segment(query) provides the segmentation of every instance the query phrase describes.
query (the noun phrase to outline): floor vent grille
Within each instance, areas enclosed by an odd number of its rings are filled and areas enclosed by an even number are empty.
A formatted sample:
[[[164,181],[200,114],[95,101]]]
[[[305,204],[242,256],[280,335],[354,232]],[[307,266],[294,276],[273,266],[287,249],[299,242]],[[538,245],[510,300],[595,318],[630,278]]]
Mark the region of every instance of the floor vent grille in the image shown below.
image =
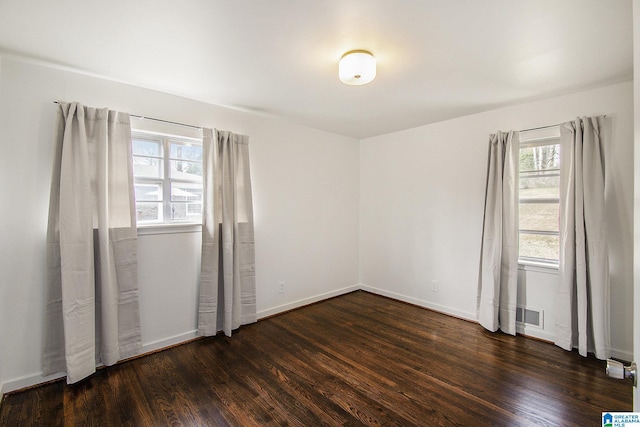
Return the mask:
[[[516,322],[525,325],[529,325],[541,328],[543,328],[543,311],[538,309],[528,308],[518,306],[516,310]]]

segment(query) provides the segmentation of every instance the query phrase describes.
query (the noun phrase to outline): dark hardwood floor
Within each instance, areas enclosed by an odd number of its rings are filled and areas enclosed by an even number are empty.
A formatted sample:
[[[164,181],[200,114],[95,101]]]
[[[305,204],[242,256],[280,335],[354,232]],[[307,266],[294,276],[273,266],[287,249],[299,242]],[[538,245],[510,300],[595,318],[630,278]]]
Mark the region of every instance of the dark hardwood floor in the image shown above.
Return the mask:
[[[231,339],[221,336],[203,339],[103,369],[81,383],[68,387],[62,381],[5,396],[0,412],[0,426],[41,425],[68,425],[189,426],[222,425],[242,426],[281,425],[310,426],[322,425],[447,426],[515,426],[522,425],[601,426],[601,411],[632,411],[632,390],[630,384],[606,378],[604,362],[565,351],[550,344],[531,339],[486,332],[479,325],[360,291],[244,326]]]

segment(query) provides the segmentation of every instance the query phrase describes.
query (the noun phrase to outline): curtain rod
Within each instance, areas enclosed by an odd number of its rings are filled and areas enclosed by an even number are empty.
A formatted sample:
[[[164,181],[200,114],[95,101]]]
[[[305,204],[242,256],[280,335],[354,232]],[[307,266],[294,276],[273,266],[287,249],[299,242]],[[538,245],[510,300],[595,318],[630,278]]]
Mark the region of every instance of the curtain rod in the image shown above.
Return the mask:
[[[161,119],[154,118],[146,116],[144,116],[133,114],[129,114],[129,116],[143,120],[149,120],[170,124],[175,125],[192,128],[201,130],[204,128],[200,126],[193,125],[177,122]],[[60,103],[58,101],[54,101],[55,105]]]
[[[557,123],[559,124],[555,124],[538,127],[526,129],[521,130],[518,132],[524,132],[538,130],[560,126],[561,123]]]
[[[192,128],[197,129],[202,131],[203,127],[194,125],[186,124],[178,122],[171,121],[160,119],[149,117],[132,114],[128,114],[132,117],[137,118],[143,120],[149,120],[170,124],[175,125]]]
[[[538,130],[559,126],[562,124],[567,122],[563,122],[563,123],[561,123],[549,125],[538,127],[520,130],[519,132],[524,132]],[[607,115],[602,115],[602,117],[607,117]]]

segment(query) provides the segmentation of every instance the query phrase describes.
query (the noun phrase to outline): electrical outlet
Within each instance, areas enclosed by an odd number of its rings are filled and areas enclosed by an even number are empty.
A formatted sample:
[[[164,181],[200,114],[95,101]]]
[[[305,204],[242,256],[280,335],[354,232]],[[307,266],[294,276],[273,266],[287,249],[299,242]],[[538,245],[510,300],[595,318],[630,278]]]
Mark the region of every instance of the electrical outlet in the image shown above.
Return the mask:
[[[284,281],[280,281],[279,283],[278,281],[278,292],[281,294],[285,292],[285,283]]]
[[[439,282],[434,280],[433,282],[432,280],[432,289],[431,287],[432,292],[439,292]]]

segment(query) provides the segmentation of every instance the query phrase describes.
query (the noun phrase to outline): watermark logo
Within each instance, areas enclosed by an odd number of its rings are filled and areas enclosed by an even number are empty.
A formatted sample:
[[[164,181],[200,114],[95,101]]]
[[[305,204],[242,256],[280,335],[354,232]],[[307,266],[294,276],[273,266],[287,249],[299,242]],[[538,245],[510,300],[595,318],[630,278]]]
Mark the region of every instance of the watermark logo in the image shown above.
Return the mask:
[[[602,427],[640,427],[640,412],[602,412]]]

